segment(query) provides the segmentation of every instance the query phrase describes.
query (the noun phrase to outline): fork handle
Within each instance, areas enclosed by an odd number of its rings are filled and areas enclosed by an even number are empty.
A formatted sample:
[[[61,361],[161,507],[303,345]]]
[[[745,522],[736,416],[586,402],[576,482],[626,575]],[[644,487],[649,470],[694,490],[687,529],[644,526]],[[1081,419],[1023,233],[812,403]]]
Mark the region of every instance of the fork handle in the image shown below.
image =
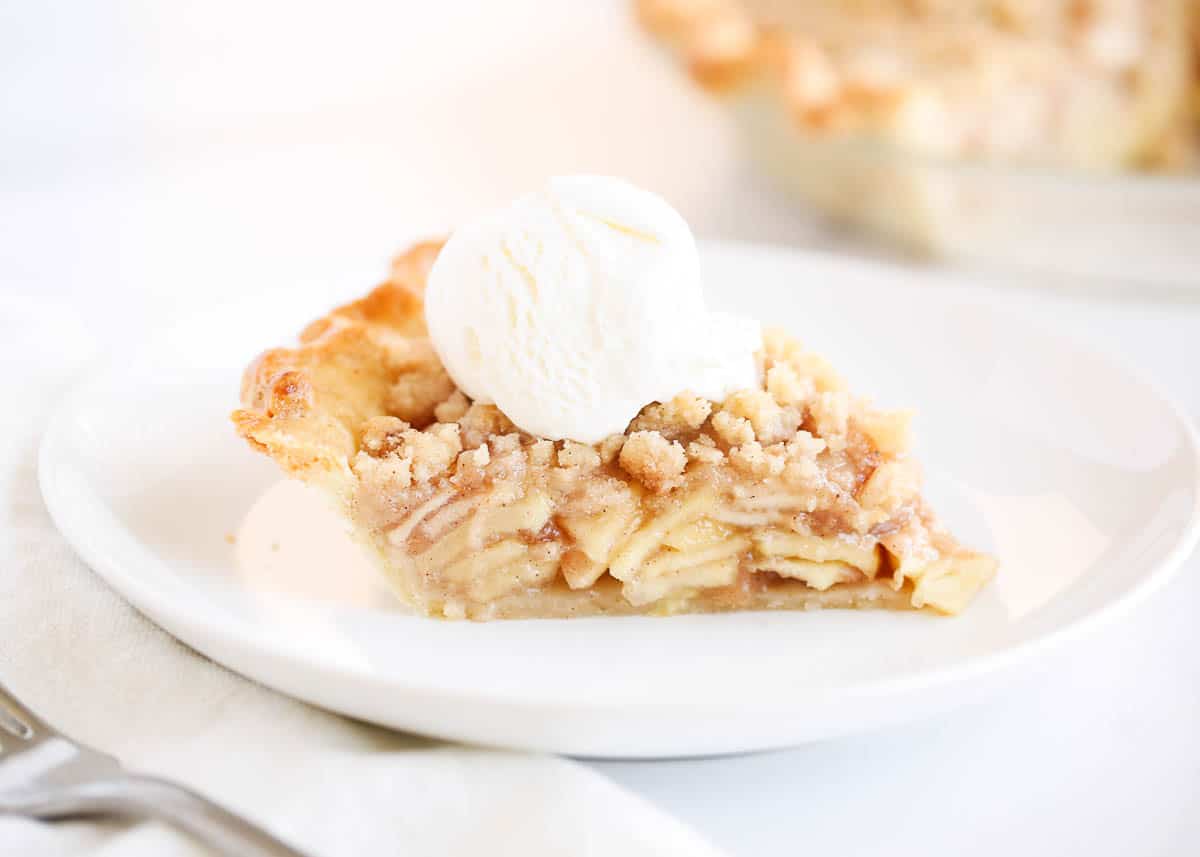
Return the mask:
[[[107,815],[148,816],[171,824],[221,853],[236,857],[309,857],[271,834],[194,791],[161,779],[136,775],[131,775],[61,788],[43,794],[29,793],[23,806],[13,806],[11,810],[23,814],[47,819],[86,815]]]

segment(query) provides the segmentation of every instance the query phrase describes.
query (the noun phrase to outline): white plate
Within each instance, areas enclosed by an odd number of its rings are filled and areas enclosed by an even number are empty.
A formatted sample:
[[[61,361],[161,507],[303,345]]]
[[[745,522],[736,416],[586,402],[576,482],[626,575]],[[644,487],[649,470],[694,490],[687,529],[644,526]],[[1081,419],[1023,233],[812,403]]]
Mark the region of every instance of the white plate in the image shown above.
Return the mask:
[[[1197,441],[1185,419],[1159,392],[1097,355],[1012,317],[970,303],[970,296],[884,267],[745,246],[706,247],[707,286],[714,302],[785,326],[832,359],[860,392],[876,393],[884,404],[918,406],[918,451],[926,463],[930,493],[943,516],[965,540],[1002,558],[1001,575],[960,618],[845,611],[469,624],[433,621],[401,613],[363,570],[361,558],[328,538],[329,524],[313,518],[289,527],[285,510],[312,504],[277,482],[275,467],[233,436],[227,413],[235,406],[241,368],[264,346],[291,340],[301,325],[347,295],[316,287],[256,296],[164,332],[93,377],[72,394],[52,421],[41,450],[41,484],[51,514],[78,552],[124,597],[178,638],[238,672],[313,703],[390,726],[455,739],[592,756],[663,756],[724,753],[784,746],[869,728],[965,701],[1062,641],[1076,637],[1163,582],[1195,544],[1200,526]]]

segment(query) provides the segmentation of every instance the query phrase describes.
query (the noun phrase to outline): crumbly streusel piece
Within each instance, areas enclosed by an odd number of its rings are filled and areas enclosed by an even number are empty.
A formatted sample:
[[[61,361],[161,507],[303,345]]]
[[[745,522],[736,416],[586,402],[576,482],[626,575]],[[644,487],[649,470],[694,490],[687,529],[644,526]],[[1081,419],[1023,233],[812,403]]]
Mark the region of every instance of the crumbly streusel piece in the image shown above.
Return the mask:
[[[669,440],[659,432],[642,430],[631,433],[624,444],[618,459],[622,468],[631,476],[652,492],[661,494],[683,484],[683,473],[688,461],[684,447],[676,440]]]
[[[664,403],[651,403],[632,421],[629,427],[630,432],[646,430],[658,432],[664,436],[672,439],[694,432],[702,426],[713,410],[713,403],[689,392],[685,392]]]

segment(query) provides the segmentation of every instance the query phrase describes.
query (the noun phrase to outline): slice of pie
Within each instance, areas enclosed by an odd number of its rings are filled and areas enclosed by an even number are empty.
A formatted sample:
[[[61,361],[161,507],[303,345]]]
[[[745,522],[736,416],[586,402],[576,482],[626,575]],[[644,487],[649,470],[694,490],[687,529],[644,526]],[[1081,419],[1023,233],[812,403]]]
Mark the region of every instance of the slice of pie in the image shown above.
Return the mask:
[[[394,262],[390,278],[365,297],[330,313],[303,330],[298,348],[269,350],[245,371],[241,409],[232,414],[238,433],[291,474],[332,494],[405,603],[430,616],[479,619],[837,607],[929,608],[949,614],[960,612],[996,571],[996,560],[962,547],[940,527],[920,494],[920,470],[909,454],[909,413],[880,411],[850,394],[826,363],[783,334],[769,333],[760,354],[763,384],[715,402],[687,394],[647,405],[625,430],[594,445],[548,440],[520,431],[495,406],[474,403],[457,389],[430,345],[423,318],[423,285],[441,244],[416,245]]]

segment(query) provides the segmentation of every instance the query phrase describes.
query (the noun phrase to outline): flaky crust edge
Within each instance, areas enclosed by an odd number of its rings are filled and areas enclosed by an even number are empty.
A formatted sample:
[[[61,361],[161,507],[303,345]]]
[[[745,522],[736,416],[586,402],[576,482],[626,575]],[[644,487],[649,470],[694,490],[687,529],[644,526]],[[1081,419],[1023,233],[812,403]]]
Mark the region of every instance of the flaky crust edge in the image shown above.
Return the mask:
[[[300,334],[298,347],[269,349],[254,360],[242,374],[241,407],[230,415],[236,430],[255,450],[266,453],[289,475],[329,490],[344,506],[349,507],[354,483],[350,462],[359,446],[362,428],[369,418],[386,413],[386,396],[398,370],[383,343],[401,338],[424,337],[423,294],[427,275],[444,242],[435,239],[414,245],[393,260],[390,277],[365,296],[339,307],[308,325]]]

